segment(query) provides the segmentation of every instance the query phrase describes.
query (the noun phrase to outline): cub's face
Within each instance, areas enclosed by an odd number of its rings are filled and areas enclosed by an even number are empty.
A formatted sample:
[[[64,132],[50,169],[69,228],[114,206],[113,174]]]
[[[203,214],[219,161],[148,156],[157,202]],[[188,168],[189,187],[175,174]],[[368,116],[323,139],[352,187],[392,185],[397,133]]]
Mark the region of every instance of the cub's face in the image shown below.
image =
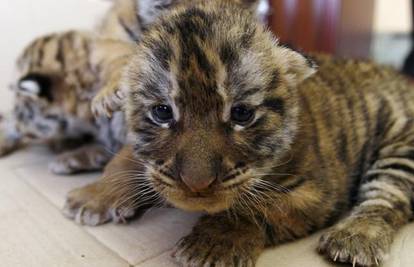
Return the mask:
[[[278,46],[271,34],[256,22],[250,13],[234,5],[226,5],[218,7],[205,5],[176,11],[164,18],[149,31],[125,74],[124,84],[130,92],[126,111],[137,158],[145,165],[148,178],[158,192],[174,205],[183,209],[216,212],[228,209],[261,183],[261,178],[265,176],[286,157],[296,133],[298,111],[296,85],[314,72],[305,58],[296,52]]]

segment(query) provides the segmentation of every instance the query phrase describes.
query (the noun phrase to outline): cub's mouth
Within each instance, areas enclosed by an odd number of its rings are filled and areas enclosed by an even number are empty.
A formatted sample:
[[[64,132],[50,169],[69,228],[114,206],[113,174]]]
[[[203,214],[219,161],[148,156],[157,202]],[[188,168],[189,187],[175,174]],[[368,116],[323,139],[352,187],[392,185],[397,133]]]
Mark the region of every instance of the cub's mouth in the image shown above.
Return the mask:
[[[152,173],[151,176],[153,186],[156,191],[165,198],[167,202],[180,209],[191,211],[201,211],[211,213],[215,213],[227,210],[234,206],[247,190],[249,190],[251,183],[248,175],[243,175],[243,177],[237,177],[236,181],[226,182],[215,181],[210,187],[205,190],[197,192],[194,192],[189,189],[184,182],[175,180],[160,173]]]

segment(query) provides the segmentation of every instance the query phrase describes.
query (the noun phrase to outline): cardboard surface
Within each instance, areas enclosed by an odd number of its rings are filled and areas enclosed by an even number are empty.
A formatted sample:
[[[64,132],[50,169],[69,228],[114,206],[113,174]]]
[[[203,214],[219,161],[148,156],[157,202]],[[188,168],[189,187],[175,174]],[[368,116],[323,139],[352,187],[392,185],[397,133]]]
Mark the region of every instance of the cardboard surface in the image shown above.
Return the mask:
[[[177,240],[190,231],[199,214],[185,212],[170,208],[154,209],[140,218],[125,225],[108,224],[98,227],[82,227],[63,217],[60,212],[67,191],[94,181],[100,174],[95,174],[72,176],[58,176],[48,173],[47,164],[53,156],[41,147],[35,147],[0,160],[0,217],[0,266],[169,266],[177,266],[170,256],[172,248]],[[318,267],[341,266],[330,263],[316,253],[316,248],[320,233],[308,238],[267,250],[259,259],[257,266],[262,267],[280,266],[293,267],[314,266]],[[392,253],[383,267],[412,267],[414,262],[414,223],[403,228],[399,233],[392,248]]]

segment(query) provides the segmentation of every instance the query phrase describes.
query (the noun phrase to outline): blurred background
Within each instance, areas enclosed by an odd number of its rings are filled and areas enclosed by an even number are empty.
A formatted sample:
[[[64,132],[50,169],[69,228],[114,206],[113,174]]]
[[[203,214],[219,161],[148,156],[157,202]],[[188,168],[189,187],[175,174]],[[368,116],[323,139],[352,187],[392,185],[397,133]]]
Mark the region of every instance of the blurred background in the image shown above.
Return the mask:
[[[330,53],[335,55],[362,58],[371,58],[380,63],[389,64],[401,69],[406,58],[411,51],[412,7],[412,0],[269,0],[272,10],[269,17],[269,26],[282,41],[305,51],[317,51]],[[78,29],[91,29],[99,18],[110,7],[110,0],[0,0],[0,30],[2,34],[0,41],[0,89],[1,111],[11,107],[12,101],[3,101],[10,98],[10,94],[6,89],[13,76],[14,61],[23,48],[35,37],[45,33],[73,28]]]
[[[273,10],[270,16],[269,23],[272,29],[280,38],[284,42],[307,51],[317,51],[329,53],[341,56],[363,58],[372,58],[381,63],[393,65],[400,69],[411,47],[412,13],[411,0],[279,0],[270,0]]]

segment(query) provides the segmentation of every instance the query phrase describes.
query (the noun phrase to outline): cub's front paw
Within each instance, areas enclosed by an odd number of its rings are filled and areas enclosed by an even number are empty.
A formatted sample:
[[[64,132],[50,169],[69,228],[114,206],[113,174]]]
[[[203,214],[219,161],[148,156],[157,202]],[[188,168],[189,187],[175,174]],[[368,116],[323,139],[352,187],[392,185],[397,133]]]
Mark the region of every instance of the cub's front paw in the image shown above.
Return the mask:
[[[83,163],[76,158],[75,157],[59,156],[57,158],[50,163],[48,167],[51,172],[55,174],[62,175],[74,174],[75,173],[80,169]]]
[[[80,172],[97,171],[101,170],[110,159],[110,155],[99,146],[86,146],[73,151],[67,152],[60,155],[56,157],[56,159],[49,164],[49,170],[54,173],[60,175],[65,175],[78,173]]]
[[[92,111],[95,116],[104,116],[111,117],[113,112],[120,110],[126,96],[125,92],[117,87],[112,88],[105,88],[101,90],[99,94],[98,93],[92,102]]]
[[[190,235],[182,239],[176,246],[173,257],[184,266],[199,267],[197,266],[210,267],[226,267],[233,266],[237,267],[241,266],[246,267],[254,267],[255,265],[256,257],[249,252],[240,249],[230,240],[220,240],[214,241],[205,236],[200,236],[196,234],[190,234]]]
[[[390,246],[392,242],[393,230],[391,227],[384,222],[378,221],[371,221],[361,218],[357,218],[353,219],[348,219],[331,228],[328,232],[323,235],[320,240],[319,247],[320,252],[327,255],[332,260],[346,263],[350,263],[354,266],[378,266],[384,259],[389,251]]]
[[[109,197],[106,197],[99,194],[99,186],[96,184],[92,184],[81,188],[75,189],[68,193],[65,204],[62,211],[65,216],[76,221],[77,223],[92,226],[96,226],[111,221],[113,221],[117,223],[124,222],[129,218],[134,216],[135,214],[134,210],[126,208],[118,208],[114,207],[113,202]]]
[[[177,243],[172,256],[180,263],[184,266],[224,267],[233,266],[253,267],[259,254],[263,249],[263,237],[254,230],[253,225],[250,225],[246,228],[236,228],[226,225],[226,221],[220,228],[220,217],[216,221],[212,219],[211,223],[203,217],[201,220],[189,235],[183,238]]]

